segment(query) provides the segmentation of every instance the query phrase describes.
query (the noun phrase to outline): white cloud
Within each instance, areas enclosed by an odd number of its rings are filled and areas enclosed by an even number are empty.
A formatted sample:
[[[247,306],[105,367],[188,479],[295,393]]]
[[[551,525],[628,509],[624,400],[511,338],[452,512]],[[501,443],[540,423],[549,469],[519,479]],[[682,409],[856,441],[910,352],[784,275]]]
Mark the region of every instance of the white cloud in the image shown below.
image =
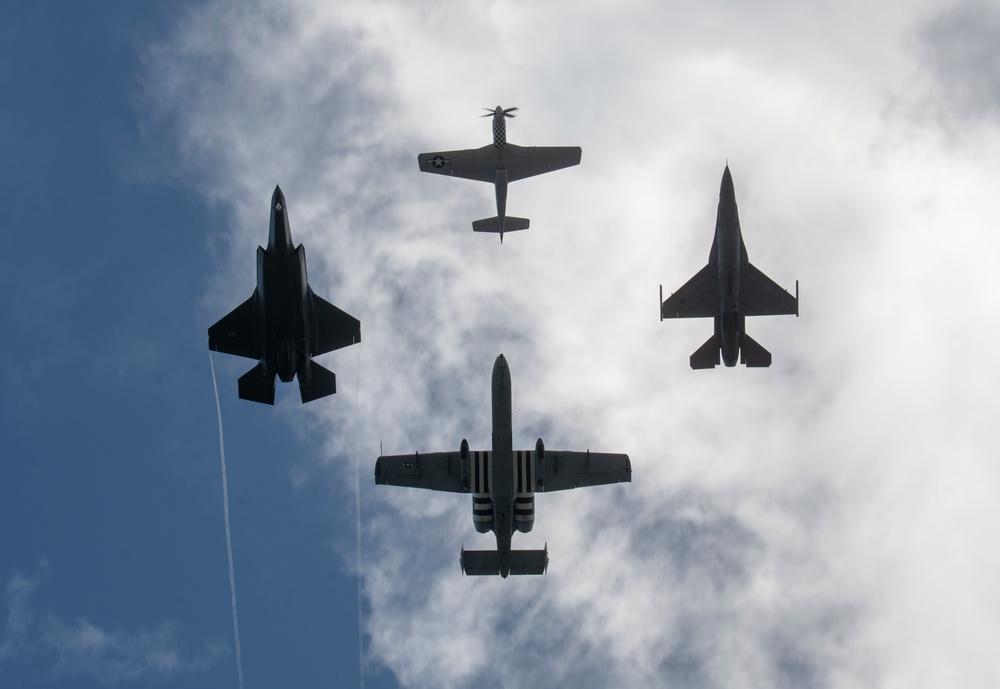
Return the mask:
[[[368,471],[382,440],[386,453],[489,445],[489,371],[498,352],[508,355],[514,386],[515,443],[526,448],[541,434],[550,448],[628,451],[634,463],[633,485],[538,497],[535,533],[515,538],[516,547],[550,546],[551,566],[546,578],[499,581],[460,577],[458,546],[489,547],[471,528],[468,499],[373,487],[364,473],[365,584],[371,659],[389,668],[404,686],[635,686],[668,682],[682,686],[992,686],[1000,670],[986,642],[998,633],[994,589],[1000,561],[983,543],[993,542],[998,480],[986,424],[996,415],[993,305],[997,290],[984,269],[998,253],[993,196],[995,131],[986,135],[987,149],[947,148],[933,130],[915,128],[890,107],[921,58],[907,40],[938,7],[903,3],[858,7],[773,2],[752,12],[723,3],[529,4],[310,3],[213,3],[191,13],[149,57],[145,101],[154,123],[169,123],[185,172],[234,218],[205,314],[223,314],[252,287],[252,249],[265,238],[266,201],[276,181],[286,192],[296,240],[307,245],[313,288],[364,323],[359,398],[348,392],[357,356],[348,350],[324,360],[341,374],[341,392],[333,401],[304,408],[327,428],[331,490],[343,492],[354,476],[343,448],[356,446]],[[654,309],[658,282],[673,290],[704,264],[710,246],[719,180],[728,156],[751,260],[782,285],[802,278],[802,318],[752,319],[748,331],[775,355],[772,369],[692,372],[686,359],[710,334],[709,322],[659,322]],[[490,187],[417,173],[416,152],[485,145],[490,133],[479,106],[520,106],[507,134],[516,144],[582,145],[583,165],[511,186],[507,210],[532,219],[532,229],[504,241],[472,234],[470,224],[494,208]]]
[[[85,619],[68,622],[50,611],[39,615],[33,602],[35,591],[51,571],[44,560],[35,578],[14,574],[8,582],[4,598],[8,608],[8,616],[0,647],[0,662],[14,663],[30,657],[56,657],[51,671],[54,676],[88,677],[110,686],[144,677],[162,678],[208,669],[225,652],[224,645],[207,644],[199,655],[191,658],[181,651],[176,637],[181,625],[167,621],[152,631],[143,629],[133,632],[122,630],[107,631]]]

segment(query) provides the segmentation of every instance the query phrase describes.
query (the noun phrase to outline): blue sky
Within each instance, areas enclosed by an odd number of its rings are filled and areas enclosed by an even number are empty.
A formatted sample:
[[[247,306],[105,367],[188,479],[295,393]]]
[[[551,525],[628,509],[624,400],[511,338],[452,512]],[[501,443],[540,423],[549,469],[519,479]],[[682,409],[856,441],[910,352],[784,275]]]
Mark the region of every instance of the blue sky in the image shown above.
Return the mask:
[[[167,32],[180,3],[104,3],[74,10],[58,2],[11,7],[2,34],[2,82],[9,95],[2,107],[4,231],[10,263],[3,273],[4,351],[2,413],[3,478],[0,482],[0,572],[12,606],[10,583],[22,579],[32,587],[22,609],[33,618],[22,636],[8,626],[0,655],[0,684],[6,687],[123,685],[204,687],[236,685],[222,510],[218,444],[205,330],[209,322],[198,306],[216,269],[209,240],[227,220],[207,207],[199,192],[160,170],[168,166],[154,132],[145,135],[135,107],[145,45]],[[287,478],[291,463],[321,452],[309,432],[294,433],[275,410],[236,405],[234,378],[220,379],[227,437],[232,518],[247,686],[358,681],[357,582],[327,545],[333,533],[346,529],[353,543],[354,511],[314,489],[293,490]],[[243,252],[245,292],[253,290],[253,244]],[[108,636],[99,645],[71,648],[94,628]],[[158,668],[149,658],[155,651],[176,653],[176,660]],[[258,222],[265,241],[267,198]]]
[[[1000,93],[996,80],[1000,13],[988,2],[788,3],[569,3],[241,2],[210,0],[181,3],[24,4],[8,9],[0,29],[0,193],[4,202],[0,438],[0,687],[237,686],[217,433],[205,329],[253,291],[255,247],[266,240],[268,202],[275,183],[286,193],[294,241],[305,243],[314,291],[362,320],[363,344],[321,358],[338,376],[338,395],[301,406],[294,386],[280,386],[275,408],[238,401],[235,381],[252,362],[216,355],[228,468],[244,686],[359,686],[355,478],[360,477],[365,686],[993,687],[999,678],[996,532],[1000,487],[991,428],[998,410],[994,312]],[[468,499],[374,486],[371,473],[377,454],[489,447],[489,370],[501,351],[512,368],[515,446],[629,452],[635,473],[632,485],[538,496],[535,531],[515,538],[516,548],[550,547],[546,577],[499,580],[461,577],[458,549],[490,547],[473,529]],[[751,320],[747,331],[775,356],[770,370],[690,371],[687,358],[710,334],[709,322],[658,322],[654,295],[680,286],[706,262],[725,161],[730,162],[750,261],[783,286],[802,280],[802,317]],[[519,106],[507,138],[521,145],[581,145],[582,165],[511,186],[507,211],[532,219],[531,230],[504,239],[472,234],[470,221],[493,214],[489,186],[418,174],[415,153],[486,145],[491,133],[480,107]]]

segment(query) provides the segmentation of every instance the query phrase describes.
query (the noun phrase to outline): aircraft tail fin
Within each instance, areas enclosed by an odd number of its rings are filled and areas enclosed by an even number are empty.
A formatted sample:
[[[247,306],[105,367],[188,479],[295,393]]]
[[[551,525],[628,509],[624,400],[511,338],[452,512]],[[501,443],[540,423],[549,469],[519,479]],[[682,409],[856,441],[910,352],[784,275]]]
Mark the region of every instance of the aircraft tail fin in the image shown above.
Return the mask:
[[[485,232],[500,233],[499,217],[495,216],[494,217],[473,221],[473,230],[477,232]],[[505,219],[503,231],[505,233],[515,231],[524,230],[529,229],[530,219],[508,216]]]
[[[498,551],[493,550],[483,551],[468,551],[462,548],[460,560],[461,566],[464,574],[471,576],[508,575],[500,571],[500,560]],[[543,550],[532,550],[510,551],[509,568],[509,575],[540,575],[545,573],[548,563],[547,547]]]
[[[260,403],[273,405],[275,395],[274,374],[270,374],[270,381],[265,378],[262,364],[259,364],[238,379],[239,398]]]
[[[769,367],[772,362],[772,354],[748,335],[744,334],[741,347],[741,362],[748,367]]]
[[[314,361],[312,361],[310,367],[310,376],[308,381],[304,380],[300,374],[298,377],[301,397],[303,404],[336,393],[336,377],[334,373],[323,367]]]
[[[719,365],[721,361],[720,354],[720,346],[717,338],[714,334],[697,350],[690,356],[690,364],[691,368],[696,370],[713,368]]]

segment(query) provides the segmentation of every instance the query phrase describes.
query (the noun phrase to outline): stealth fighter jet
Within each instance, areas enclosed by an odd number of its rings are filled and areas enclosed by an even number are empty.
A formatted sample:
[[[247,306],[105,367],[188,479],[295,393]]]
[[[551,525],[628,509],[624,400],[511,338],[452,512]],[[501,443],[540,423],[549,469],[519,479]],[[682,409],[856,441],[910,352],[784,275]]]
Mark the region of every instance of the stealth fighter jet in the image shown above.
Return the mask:
[[[492,116],[494,143],[478,149],[424,153],[417,155],[420,171],[494,183],[496,195],[497,217],[473,221],[473,231],[499,233],[501,244],[505,232],[529,229],[529,219],[505,215],[508,183],[536,175],[579,164],[582,152],[580,147],[522,147],[506,142],[506,118],[513,118],[517,108],[504,109],[498,106],[485,117]]]
[[[692,369],[714,368],[722,360],[727,367],[735,366],[737,360],[749,367],[769,367],[772,354],[746,334],[745,321],[747,316],[798,314],[798,281],[794,297],[749,262],[740,227],[732,177],[727,164],[722,179],[715,234],[707,265],[664,302],[660,285],[661,318],[714,317],[714,335],[689,358]]]
[[[534,493],[631,481],[631,467],[628,455],[584,452],[546,450],[540,438],[533,450],[512,450],[512,429],[511,380],[505,356],[499,355],[494,365],[492,379],[493,448],[489,451],[470,450],[467,441],[463,439],[459,451],[379,457],[375,469],[375,483],[472,494],[473,522],[478,533],[493,531],[496,536],[497,550],[461,551],[460,564],[466,575],[544,574],[548,563],[547,550],[511,550],[511,541],[514,530],[529,533],[534,525]]]
[[[336,375],[312,360],[314,356],[360,342],[360,321],[315,295],[308,284],[304,246],[293,247],[285,199],[277,185],[272,197],[268,247],[257,248],[257,286],[249,299],[208,329],[210,350],[259,360],[259,364],[241,377],[238,382],[239,398],[274,405],[275,374],[284,382],[290,382],[297,375],[303,403],[336,393]]]

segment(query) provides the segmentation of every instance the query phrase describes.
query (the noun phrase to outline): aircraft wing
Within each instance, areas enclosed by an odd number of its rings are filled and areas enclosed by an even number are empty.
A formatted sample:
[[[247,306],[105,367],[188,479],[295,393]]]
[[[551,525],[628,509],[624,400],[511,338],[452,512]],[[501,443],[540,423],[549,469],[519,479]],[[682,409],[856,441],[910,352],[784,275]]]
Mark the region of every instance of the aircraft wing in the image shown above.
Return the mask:
[[[510,182],[568,167],[577,165],[581,162],[582,151],[581,147],[523,147],[507,143],[502,150],[501,163],[507,169],[508,181]]]
[[[627,454],[622,454],[564,451],[551,451],[546,449],[536,467],[537,490],[547,492],[599,485],[631,481],[631,469],[630,460]]]
[[[798,314],[798,303],[797,298],[778,285],[753,265],[746,262],[741,271],[741,287],[740,302],[745,316]]]
[[[424,172],[458,177],[480,181],[494,183],[496,178],[496,170],[500,165],[500,157],[498,149],[491,145],[476,149],[424,153],[418,154],[418,162],[420,170]]]
[[[720,303],[718,271],[712,264],[708,264],[661,304],[661,318],[713,317],[719,313]]]
[[[258,360],[262,354],[255,340],[254,333],[254,306],[257,296],[256,288],[251,297],[208,329],[210,351],[211,350]]]
[[[463,493],[468,492],[468,486],[463,482],[461,472],[461,456],[459,452],[445,452],[379,457],[376,462],[375,473],[375,484],[395,485],[422,488],[431,490]]]
[[[312,299],[315,316],[314,348],[311,354],[318,355],[357,343],[361,341],[360,321],[313,293]]]

